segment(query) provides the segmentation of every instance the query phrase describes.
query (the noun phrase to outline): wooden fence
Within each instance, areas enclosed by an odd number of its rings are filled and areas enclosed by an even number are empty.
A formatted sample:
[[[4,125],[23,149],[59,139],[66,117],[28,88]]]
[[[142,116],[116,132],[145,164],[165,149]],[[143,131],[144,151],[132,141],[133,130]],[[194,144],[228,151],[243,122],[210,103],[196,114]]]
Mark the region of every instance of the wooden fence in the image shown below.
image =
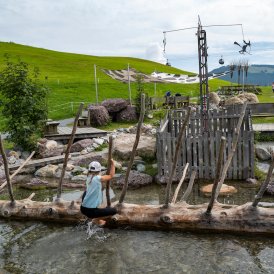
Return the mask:
[[[199,109],[191,115],[190,121],[185,134],[185,140],[181,147],[181,152],[178,161],[178,166],[175,180],[178,180],[182,175],[183,169],[186,163],[189,163],[188,178],[192,170],[196,168],[198,172],[197,178],[207,179],[211,179],[215,178],[216,167],[216,163],[219,151],[220,141],[221,137],[225,136],[227,140],[226,148],[224,154],[224,161],[226,160],[231,148],[233,136],[240,115],[241,107],[235,106],[234,108],[224,109],[220,111],[214,110],[209,112],[207,123],[207,131],[203,130],[200,111]],[[176,143],[176,138],[182,125],[186,112],[183,110],[172,110],[167,117],[162,123],[157,133],[157,149],[158,171],[158,177],[163,178],[167,177],[171,168],[173,158],[175,153]],[[245,179],[254,177],[254,134],[250,117],[250,111],[247,109],[240,132],[239,139],[236,151],[227,174],[227,179]]]

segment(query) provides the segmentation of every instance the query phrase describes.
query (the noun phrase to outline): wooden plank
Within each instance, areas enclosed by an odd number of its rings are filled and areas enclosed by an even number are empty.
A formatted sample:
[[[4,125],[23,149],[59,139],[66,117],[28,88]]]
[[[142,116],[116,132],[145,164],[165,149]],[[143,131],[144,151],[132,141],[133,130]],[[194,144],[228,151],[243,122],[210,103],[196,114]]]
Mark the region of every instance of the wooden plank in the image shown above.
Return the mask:
[[[237,154],[237,162],[238,174],[237,179],[241,180],[242,178],[243,180],[243,160],[242,155],[243,145],[242,140],[243,136],[243,132],[240,132],[239,139],[238,138],[237,152],[238,156]]]
[[[227,143],[228,144],[227,147],[227,156],[228,156],[231,150],[232,142],[232,138],[231,134],[228,134]],[[232,174],[232,172],[233,168],[231,164],[230,165],[230,166],[227,173],[227,178],[229,179],[233,179]],[[234,154],[233,158],[235,156]]]
[[[249,151],[248,136],[246,131],[244,131],[243,134],[243,162],[244,166],[243,171],[243,179],[248,178],[248,172],[249,168],[248,163],[249,165],[249,158],[248,160],[249,156]]]
[[[192,167],[195,168],[197,168],[198,164],[197,159],[198,158],[197,155],[197,144],[198,140],[197,136],[193,136],[192,143],[193,141],[193,163]],[[190,165],[190,173],[191,173],[193,169],[192,169]]]
[[[216,165],[215,164],[215,153],[214,149],[216,140],[215,141],[215,136],[214,132],[210,132],[209,138],[210,146],[209,155],[210,155],[209,159],[210,173],[209,178],[211,179],[215,178],[215,169]]]
[[[204,178],[204,176],[203,169],[204,171],[203,164],[204,166],[203,159],[203,135],[200,134],[198,138],[198,161],[199,159],[198,172],[199,170],[198,178]]]
[[[204,153],[203,158],[204,156],[204,177],[205,179],[209,179],[209,168],[210,170],[209,163],[210,165],[209,156],[209,134],[208,132],[204,132],[203,137],[203,149]]]

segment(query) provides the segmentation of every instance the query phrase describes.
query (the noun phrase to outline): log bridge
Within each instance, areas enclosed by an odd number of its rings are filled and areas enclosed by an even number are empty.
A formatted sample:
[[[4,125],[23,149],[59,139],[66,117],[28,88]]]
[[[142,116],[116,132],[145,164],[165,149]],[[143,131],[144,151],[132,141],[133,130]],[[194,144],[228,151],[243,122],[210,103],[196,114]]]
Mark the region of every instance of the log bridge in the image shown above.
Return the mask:
[[[186,175],[189,164],[185,166],[182,177],[172,197],[171,196],[171,187],[177,164],[179,152],[175,154],[166,189],[165,203],[161,205],[141,205],[124,203],[128,182],[127,176],[119,201],[114,205],[117,209],[118,214],[105,218],[106,226],[114,228],[128,226],[138,229],[145,229],[187,231],[196,231],[226,233],[244,233],[274,235],[274,204],[259,203],[269,183],[274,169],[274,154],[265,180],[262,184],[258,193],[255,197],[253,202],[247,203],[243,205],[232,205],[222,204],[217,202],[218,195],[237,147],[239,133],[246,109],[246,103],[243,107],[235,132],[230,152],[225,163],[223,165],[223,157],[226,144],[226,137],[221,137],[217,166],[216,175],[213,186],[212,193],[209,203],[197,205],[191,205],[187,203],[188,196],[191,192],[197,172],[197,170],[192,170],[188,186],[181,200],[177,202],[178,193]],[[13,219],[22,220],[32,220],[47,221],[71,224],[76,224],[85,218],[80,212],[80,201],[65,201],[61,198],[63,177],[61,175],[57,198],[54,202],[43,202],[33,201],[34,193],[25,199],[15,201],[9,176],[7,160],[4,151],[1,138],[0,139],[0,147],[5,169],[10,200],[0,200],[0,218],[9,220]],[[140,118],[137,129],[136,138],[128,167],[128,172],[131,168],[140,135],[140,130],[144,115],[144,108],[142,107]],[[190,117],[191,110],[189,107],[185,122],[184,122],[178,135],[178,140],[175,151],[180,151],[180,147],[183,142],[185,137],[184,133]],[[77,124],[77,117],[76,117],[73,130],[70,141],[67,148],[63,169],[65,170],[68,156]],[[142,96],[142,106],[144,106],[144,96]],[[109,149],[109,156],[111,156],[111,149]]]

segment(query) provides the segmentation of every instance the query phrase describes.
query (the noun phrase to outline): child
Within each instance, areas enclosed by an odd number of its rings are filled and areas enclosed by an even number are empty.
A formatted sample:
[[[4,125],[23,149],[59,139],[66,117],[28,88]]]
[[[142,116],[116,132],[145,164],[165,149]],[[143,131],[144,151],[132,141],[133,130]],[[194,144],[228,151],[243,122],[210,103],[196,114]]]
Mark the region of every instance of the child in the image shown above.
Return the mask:
[[[83,194],[81,208],[80,207],[81,213],[89,218],[93,218],[104,217],[113,215],[117,213],[116,209],[111,207],[105,208],[99,208],[103,200],[102,183],[111,180],[115,174],[115,169],[114,162],[112,159],[111,162],[110,175],[100,175],[101,169],[101,164],[96,161],[90,162],[88,170],[88,177],[86,183],[86,190]],[[105,220],[99,220],[99,225],[105,225]]]

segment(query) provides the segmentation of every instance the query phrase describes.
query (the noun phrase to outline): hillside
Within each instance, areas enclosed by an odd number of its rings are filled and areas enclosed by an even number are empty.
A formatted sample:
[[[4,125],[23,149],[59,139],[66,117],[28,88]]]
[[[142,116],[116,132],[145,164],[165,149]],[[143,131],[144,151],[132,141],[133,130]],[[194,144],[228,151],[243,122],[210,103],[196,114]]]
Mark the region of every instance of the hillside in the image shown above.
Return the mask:
[[[155,70],[168,73],[187,74],[191,73],[142,59],[126,57],[103,57],[69,53],[60,52],[11,43],[0,42],[0,68],[4,66],[5,55],[8,54],[11,60],[16,60],[19,58],[27,63],[32,67],[38,67],[40,71],[40,79],[46,83],[51,89],[49,97],[49,112],[50,118],[59,119],[73,116],[71,102],[76,102],[95,103],[94,63],[97,67],[97,72],[99,96],[99,101],[109,98],[119,97],[128,98],[128,85],[124,83],[114,80],[102,72],[100,68],[111,69],[125,69],[129,63],[131,68],[144,73],[150,74]],[[190,84],[186,85],[176,84],[157,84],[156,92],[157,96],[163,96],[167,90],[193,96],[197,96],[199,92],[199,88],[197,84]],[[212,80],[209,85],[211,90],[216,90],[220,85],[225,84],[222,80]],[[146,83],[145,89],[150,95],[154,94],[154,83]],[[132,97],[135,96],[136,85],[131,83]],[[75,103],[74,106],[79,104]]]
[[[254,84],[262,86],[270,86],[274,80],[274,65],[256,65],[254,64],[249,67],[247,78],[245,79],[245,83],[250,84]],[[221,79],[235,83],[239,82],[238,81],[237,71],[235,72],[232,78],[228,75],[224,76],[219,79]],[[212,70],[211,73],[218,73],[227,70],[229,70],[229,66],[222,66],[222,67]],[[241,78],[241,82],[242,84],[242,80]]]

